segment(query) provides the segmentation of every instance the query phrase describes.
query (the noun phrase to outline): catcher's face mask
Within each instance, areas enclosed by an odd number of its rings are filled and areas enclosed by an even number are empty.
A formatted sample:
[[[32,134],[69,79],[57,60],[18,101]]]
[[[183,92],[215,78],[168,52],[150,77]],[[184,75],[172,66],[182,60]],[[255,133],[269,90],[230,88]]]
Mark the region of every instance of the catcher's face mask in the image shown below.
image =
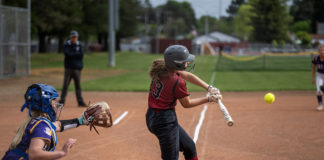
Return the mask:
[[[63,108],[63,104],[62,104],[58,102],[54,99],[52,101],[52,106],[54,110],[56,113],[56,120],[59,120],[61,112]]]

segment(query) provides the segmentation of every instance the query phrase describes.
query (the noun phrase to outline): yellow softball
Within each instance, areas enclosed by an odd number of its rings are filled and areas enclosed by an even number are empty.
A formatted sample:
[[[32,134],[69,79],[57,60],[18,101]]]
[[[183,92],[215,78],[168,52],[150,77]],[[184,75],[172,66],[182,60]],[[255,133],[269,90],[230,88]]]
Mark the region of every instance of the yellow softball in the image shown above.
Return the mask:
[[[270,93],[266,93],[268,94],[265,94],[264,99],[265,102],[269,104],[273,103],[275,101],[275,97],[274,94]]]

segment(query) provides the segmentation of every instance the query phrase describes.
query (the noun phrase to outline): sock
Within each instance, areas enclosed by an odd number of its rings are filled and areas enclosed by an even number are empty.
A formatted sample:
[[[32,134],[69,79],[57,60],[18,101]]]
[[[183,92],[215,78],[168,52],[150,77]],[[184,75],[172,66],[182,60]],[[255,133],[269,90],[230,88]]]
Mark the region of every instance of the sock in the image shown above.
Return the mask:
[[[317,98],[319,106],[320,105],[322,104],[322,95],[318,95]]]

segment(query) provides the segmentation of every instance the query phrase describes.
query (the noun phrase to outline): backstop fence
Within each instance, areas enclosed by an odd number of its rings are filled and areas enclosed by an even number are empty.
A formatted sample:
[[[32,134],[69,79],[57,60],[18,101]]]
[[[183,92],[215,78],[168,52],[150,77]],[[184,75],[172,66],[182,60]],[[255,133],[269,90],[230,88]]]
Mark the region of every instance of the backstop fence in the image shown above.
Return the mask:
[[[5,6],[0,4],[0,79],[5,77],[18,76],[28,75],[30,71],[30,30],[29,32],[30,24],[29,13],[28,8],[22,8]]]

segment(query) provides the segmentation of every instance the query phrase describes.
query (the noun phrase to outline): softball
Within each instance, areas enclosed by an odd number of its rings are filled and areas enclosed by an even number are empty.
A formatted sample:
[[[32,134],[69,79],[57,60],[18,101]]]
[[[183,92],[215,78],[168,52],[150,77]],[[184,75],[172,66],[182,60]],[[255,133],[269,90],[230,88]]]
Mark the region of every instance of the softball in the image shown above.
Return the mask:
[[[270,104],[274,102],[275,101],[275,97],[274,94],[270,93],[266,93],[268,94],[265,94],[264,99],[266,103]]]

